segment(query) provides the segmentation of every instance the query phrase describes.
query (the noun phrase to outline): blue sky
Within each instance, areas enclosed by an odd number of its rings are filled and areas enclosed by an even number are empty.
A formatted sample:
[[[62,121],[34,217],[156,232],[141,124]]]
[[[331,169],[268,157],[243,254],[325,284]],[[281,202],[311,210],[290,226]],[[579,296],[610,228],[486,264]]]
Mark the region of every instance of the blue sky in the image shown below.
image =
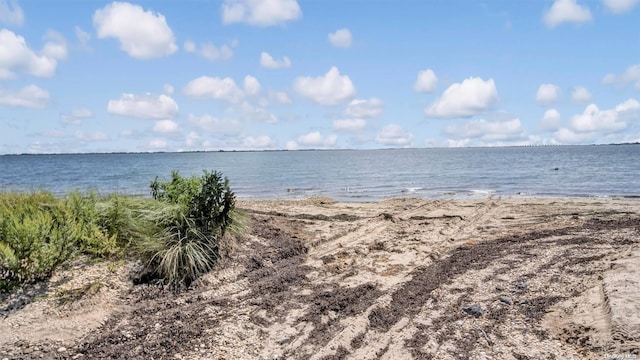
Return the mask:
[[[74,152],[304,149],[538,145],[640,142],[640,0],[406,1],[232,0],[173,0],[128,2],[0,0],[0,153],[65,153]]]

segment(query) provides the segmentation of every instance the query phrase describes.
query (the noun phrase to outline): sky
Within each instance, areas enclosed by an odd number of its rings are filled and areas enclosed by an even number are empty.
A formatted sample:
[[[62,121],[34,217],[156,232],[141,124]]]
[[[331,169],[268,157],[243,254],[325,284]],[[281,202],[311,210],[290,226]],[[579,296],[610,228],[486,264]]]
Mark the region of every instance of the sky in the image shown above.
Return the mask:
[[[230,0],[82,1],[0,0],[0,154],[248,150],[350,149],[585,144],[640,142],[640,0]]]

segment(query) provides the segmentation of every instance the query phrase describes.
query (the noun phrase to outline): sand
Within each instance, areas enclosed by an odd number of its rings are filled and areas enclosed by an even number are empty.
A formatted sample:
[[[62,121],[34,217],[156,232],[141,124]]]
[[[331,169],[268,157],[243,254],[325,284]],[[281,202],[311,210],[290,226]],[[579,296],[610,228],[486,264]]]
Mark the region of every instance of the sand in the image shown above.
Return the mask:
[[[200,279],[191,290],[177,294],[151,286],[133,286],[128,277],[136,264],[74,264],[58,271],[48,283],[28,287],[19,293],[0,297],[0,358],[247,359],[568,359],[639,358],[640,346],[640,201],[621,199],[512,199],[448,200],[393,199],[374,203],[337,203],[323,197],[297,201],[252,201],[238,204],[250,217],[251,231],[239,240],[216,270]]]

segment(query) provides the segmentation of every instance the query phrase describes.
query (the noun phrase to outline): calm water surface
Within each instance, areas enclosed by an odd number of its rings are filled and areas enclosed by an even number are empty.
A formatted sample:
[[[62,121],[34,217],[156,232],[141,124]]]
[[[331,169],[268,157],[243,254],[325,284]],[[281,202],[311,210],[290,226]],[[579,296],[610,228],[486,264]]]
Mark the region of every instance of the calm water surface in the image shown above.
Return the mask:
[[[101,193],[115,192],[132,195],[149,195],[149,182],[156,177],[167,178],[173,168],[183,175],[200,174],[202,169],[217,170],[229,178],[233,189],[240,198],[248,199],[299,198],[318,195],[345,201],[369,201],[402,196],[437,198],[483,197],[492,194],[503,196],[541,196],[562,197],[585,196],[640,196],[640,145],[607,146],[575,146],[496,148],[305,151],[124,154],[42,155],[12,155],[0,156],[0,189],[7,191],[25,191],[45,189],[60,195],[72,190],[96,190]]]

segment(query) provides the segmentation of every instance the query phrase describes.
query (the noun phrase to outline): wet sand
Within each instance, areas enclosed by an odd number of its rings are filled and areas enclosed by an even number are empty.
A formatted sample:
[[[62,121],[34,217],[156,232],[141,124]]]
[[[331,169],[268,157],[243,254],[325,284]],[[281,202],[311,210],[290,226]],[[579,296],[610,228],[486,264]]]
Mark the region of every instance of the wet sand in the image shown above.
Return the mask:
[[[445,200],[396,199],[373,203],[336,203],[329,199],[315,198],[299,201],[260,201],[239,203],[250,219],[251,231],[237,242],[217,270],[201,279],[191,291],[175,294],[150,286],[132,286],[128,276],[134,265],[77,264],[55,274],[51,281],[0,300],[0,358],[77,358],[80,353],[84,358],[285,359],[599,359],[615,356],[640,357],[640,201],[619,199],[513,199]]]

